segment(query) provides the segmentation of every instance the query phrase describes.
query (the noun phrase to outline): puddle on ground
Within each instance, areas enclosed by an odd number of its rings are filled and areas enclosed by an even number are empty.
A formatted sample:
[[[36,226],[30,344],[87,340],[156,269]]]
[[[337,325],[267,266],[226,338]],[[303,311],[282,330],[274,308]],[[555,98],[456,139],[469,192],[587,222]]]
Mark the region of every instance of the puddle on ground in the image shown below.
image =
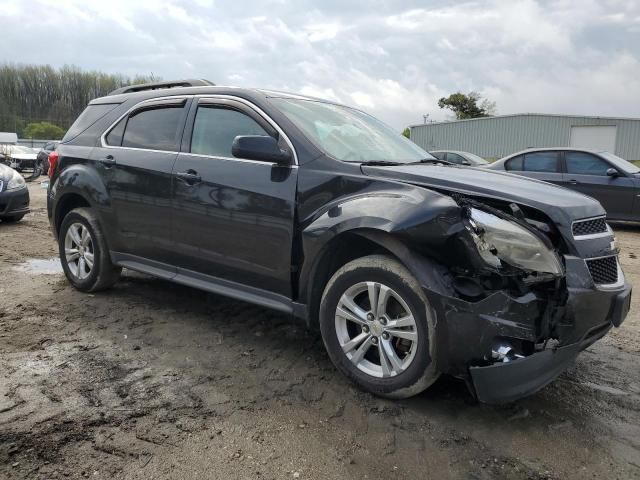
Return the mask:
[[[63,273],[62,267],[59,258],[55,257],[50,259],[30,259],[23,263],[16,265],[11,270],[33,274],[56,274]]]

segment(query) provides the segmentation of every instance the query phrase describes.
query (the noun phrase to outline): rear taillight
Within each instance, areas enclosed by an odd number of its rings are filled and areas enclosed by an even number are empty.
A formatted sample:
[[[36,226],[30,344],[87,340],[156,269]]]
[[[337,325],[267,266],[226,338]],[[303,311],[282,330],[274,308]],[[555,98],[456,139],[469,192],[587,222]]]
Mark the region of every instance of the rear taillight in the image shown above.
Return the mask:
[[[48,174],[49,178],[52,178],[58,162],[59,157],[58,152],[54,150],[48,156],[49,163],[49,167]]]

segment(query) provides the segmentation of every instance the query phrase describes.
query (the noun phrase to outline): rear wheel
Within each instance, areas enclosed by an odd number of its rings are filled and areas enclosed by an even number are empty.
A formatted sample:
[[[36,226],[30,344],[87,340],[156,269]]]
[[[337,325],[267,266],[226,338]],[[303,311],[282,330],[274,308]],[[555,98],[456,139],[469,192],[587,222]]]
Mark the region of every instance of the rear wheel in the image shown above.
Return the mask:
[[[62,223],[58,237],[60,258],[65,274],[74,287],[84,292],[93,292],[109,288],[119,279],[121,268],[114,266],[109,257],[109,253],[101,227],[94,213],[88,208],[79,208],[71,211],[66,215]]]
[[[321,301],[320,312],[320,325],[323,339],[330,357],[338,369],[365,390],[378,395],[393,398],[405,398],[421,392],[433,383],[439,376],[435,362],[435,325],[428,302],[418,283],[406,268],[392,258],[380,255],[374,255],[352,261],[338,270],[327,284]]]

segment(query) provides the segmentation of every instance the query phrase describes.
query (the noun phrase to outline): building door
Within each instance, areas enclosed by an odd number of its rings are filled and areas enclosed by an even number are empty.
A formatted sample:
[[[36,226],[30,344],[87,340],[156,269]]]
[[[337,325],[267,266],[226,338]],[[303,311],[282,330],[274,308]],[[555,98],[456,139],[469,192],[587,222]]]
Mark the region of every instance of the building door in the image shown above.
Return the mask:
[[[616,126],[571,126],[570,145],[571,147],[588,149],[596,151],[606,151],[611,153],[615,153],[616,135]]]

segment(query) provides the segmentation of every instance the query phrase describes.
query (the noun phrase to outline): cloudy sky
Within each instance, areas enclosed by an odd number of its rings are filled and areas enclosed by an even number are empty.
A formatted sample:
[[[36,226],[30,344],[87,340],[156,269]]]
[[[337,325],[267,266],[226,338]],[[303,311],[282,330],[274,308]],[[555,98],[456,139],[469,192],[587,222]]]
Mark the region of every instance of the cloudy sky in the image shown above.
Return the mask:
[[[423,113],[438,121],[450,116],[437,107],[437,99],[452,92],[476,90],[497,103],[497,114],[525,112],[566,113],[640,117],[640,0],[494,0],[482,1],[272,0],[236,1],[198,0],[3,0],[0,9],[0,62],[61,65],[73,64],[83,68],[131,75],[152,73],[165,79],[203,77],[224,85],[253,86],[297,92],[335,99],[373,113],[397,128],[421,122]]]

